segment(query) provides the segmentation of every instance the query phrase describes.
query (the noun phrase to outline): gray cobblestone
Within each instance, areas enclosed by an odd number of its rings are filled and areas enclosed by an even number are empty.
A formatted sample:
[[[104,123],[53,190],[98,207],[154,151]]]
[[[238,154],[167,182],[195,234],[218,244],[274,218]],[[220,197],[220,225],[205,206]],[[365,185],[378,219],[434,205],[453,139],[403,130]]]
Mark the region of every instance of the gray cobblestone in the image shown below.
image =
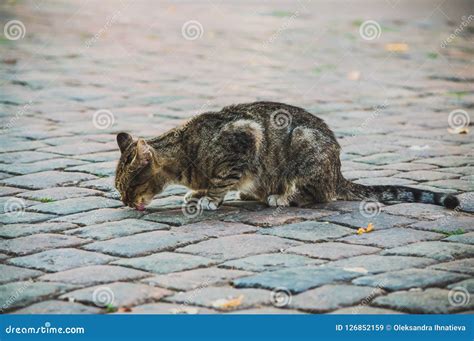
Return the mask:
[[[461,258],[472,257],[474,256],[474,246],[464,244],[433,241],[434,242],[422,242],[394,248],[382,251],[381,254],[386,255],[397,255],[414,256],[427,257],[442,261],[453,260]]]
[[[102,254],[69,248],[65,248],[61,249],[57,249],[36,253],[32,255],[8,259],[8,263],[24,267],[44,270],[50,272],[56,272],[66,270],[77,267],[92,265],[106,264],[116,259],[116,258]]]
[[[327,222],[313,222],[308,221],[304,222],[278,226],[261,230],[258,232],[262,234],[268,234],[288,238],[304,241],[318,242],[319,241],[325,241],[342,237],[355,232],[348,228]]]
[[[267,254],[262,254],[238,259],[225,262],[218,266],[233,269],[238,269],[257,272],[278,270],[284,268],[288,268],[299,267],[309,265],[315,265],[324,263],[325,261],[313,259],[299,255],[284,253],[271,253]],[[292,250],[294,248],[290,248],[288,251]]]
[[[9,283],[7,282],[26,280],[32,278],[37,277],[43,273],[39,271],[27,269],[22,268],[8,265],[0,264],[0,283]]]
[[[7,240],[0,240],[0,251],[8,253],[13,253],[18,255],[22,255],[40,251],[55,248],[81,245],[87,242],[87,240],[81,239],[76,237],[60,235],[60,234],[43,233]]]

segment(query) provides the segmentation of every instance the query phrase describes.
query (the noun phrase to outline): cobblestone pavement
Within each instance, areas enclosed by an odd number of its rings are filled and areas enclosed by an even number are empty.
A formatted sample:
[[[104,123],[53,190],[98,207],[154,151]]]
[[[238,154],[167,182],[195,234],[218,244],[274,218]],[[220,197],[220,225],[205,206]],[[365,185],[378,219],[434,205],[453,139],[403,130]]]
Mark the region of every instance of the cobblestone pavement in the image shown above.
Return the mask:
[[[471,1],[409,1],[299,2],[246,4],[212,1],[194,4],[175,4],[135,1],[33,1],[2,1],[0,16],[3,34],[0,38],[0,116],[2,127],[0,150],[0,238],[0,305],[5,313],[259,313],[453,313],[474,311],[474,231],[473,132],[462,134],[473,108],[474,9]],[[143,213],[123,207],[113,186],[114,167],[119,155],[114,134],[123,130],[145,137],[156,136],[199,112],[256,100],[274,100],[301,106],[325,119],[336,132],[343,149],[342,160],[345,177],[364,184],[398,184],[460,194],[462,209],[451,211],[435,205],[408,204],[362,207],[359,202],[338,202],[306,208],[271,209],[258,204],[228,199],[219,211],[186,217],[181,210],[184,187],[170,187]],[[357,230],[372,223],[374,231],[357,235]]]

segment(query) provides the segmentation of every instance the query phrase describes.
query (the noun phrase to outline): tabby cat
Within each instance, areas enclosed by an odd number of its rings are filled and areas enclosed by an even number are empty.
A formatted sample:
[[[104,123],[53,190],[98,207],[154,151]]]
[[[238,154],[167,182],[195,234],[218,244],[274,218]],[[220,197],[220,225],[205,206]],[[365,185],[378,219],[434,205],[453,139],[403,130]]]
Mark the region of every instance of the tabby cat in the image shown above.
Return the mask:
[[[150,140],[134,139],[127,133],[118,133],[117,139],[121,155],[116,171],[115,183],[124,204],[142,211],[149,202],[169,184],[180,184],[192,189],[185,197],[185,201],[196,200],[204,209],[215,210],[220,206],[226,193],[230,191],[239,191],[241,200],[253,200],[264,202],[270,206],[303,206],[313,203],[322,203],[338,200],[374,200],[382,202],[393,201],[430,203],[454,208],[459,205],[458,199],[451,195],[400,186],[365,186],[348,181],[341,175],[340,147],[333,133],[323,121],[301,108],[280,103],[268,102],[257,102],[228,106],[217,112],[208,112],[195,117],[186,124]]]

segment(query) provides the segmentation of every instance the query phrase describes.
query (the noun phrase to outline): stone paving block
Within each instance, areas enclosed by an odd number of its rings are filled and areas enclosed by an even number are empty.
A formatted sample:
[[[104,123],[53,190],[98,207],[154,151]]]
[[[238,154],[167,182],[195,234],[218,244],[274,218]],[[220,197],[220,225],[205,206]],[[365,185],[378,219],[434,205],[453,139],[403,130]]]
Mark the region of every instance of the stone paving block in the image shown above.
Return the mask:
[[[418,314],[446,314],[453,313],[474,308],[474,302],[471,297],[470,302],[464,305],[458,306],[452,305],[449,300],[449,290],[434,288],[430,288],[423,291],[402,291],[392,293],[386,296],[378,297],[374,299],[373,304],[381,307]]]
[[[145,215],[141,212],[130,208],[122,208],[116,209],[107,208],[103,209],[99,209],[91,211],[79,213],[52,219],[53,222],[68,222],[80,225],[82,226],[87,225],[94,225],[107,222],[123,220],[124,219],[139,218]]]
[[[102,191],[111,192],[115,191],[114,178],[112,177],[106,177],[102,178],[91,180],[81,182],[79,185],[81,187],[97,190]]]
[[[389,164],[381,166],[379,167],[385,169],[390,169],[402,171],[418,171],[423,170],[436,169],[437,167],[432,165],[415,163],[397,163],[393,164]],[[455,172],[453,171],[453,173],[457,173]]]
[[[365,255],[363,256],[358,256],[326,263],[324,266],[333,267],[340,267],[345,269],[349,269],[354,271],[358,271],[362,274],[369,273],[375,274],[376,273],[399,270],[412,267],[418,267],[422,268],[435,263],[435,260],[428,258],[417,257],[397,256],[366,255]]]
[[[63,223],[45,222],[46,223],[26,224],[13,224],[2,226],[0,229],[0,237],[14,238],[39,233],[47,233],[58,232],[62,231],[76,227],[76,225],[67,223]]]
[[[463,273],[468,274],[472,276],[474,276],[474,259],[472,258],[465,258],[467,259],[462,259],[458,260],[435,264],[430,266],[429,268],[439,270],[443,270],[447,271]]]
[[[316,265],[324,263],[325,261],[313,259],[299,255],[284,253],[270,253],[266,254],[262,254],[229,261],[228,261],[218,266],[233,269],[238,269],[258,272],[279,270],[285,268],[299,267],[309,265]],[[296,248],[303,247],[304,246],[297,246]],[[289,251],[295,248],[291,248],[290,248]]]
[[[405,186],[409,185],[416,184],[414,181],[395,177],[376,177],[372,178],[364,178],[354,181],[356,183],[368,186],[381,186],[390,185]]]
[[[246,271],[222,269],[213,267],[211,268],[203,268],[179,272],[170,273],[165,275],[160,275],[142,280],[141,282],[151,285],[167,288],[175,290],[186,291],[230,282],[232,280],[241,277],[250,275],[253,273]]]
[[[23,192],[27,191],[24,189],[14,187],[4,186],[0,186],[0,196],[5,196],[9,195],[10,196]]]
[[[280,309],[272,307],[263,307],[261,308],[247,309],[232,311],[226,314],[235,315],[288,315],[292,315],[296,314],[300,315],[306,313],[295,310],[289,309]]]
[[[317,210],[301,208],[296,209],[294,208],[287,208],[281,207],[279,208],[267,208],[263,210],[255,212],[241,212],[237,214],[224,217],[225,221],[241,222],[253,225],[262,226],[271,226],[280,225],[291,222],[306,220],[314,220],[331,215],[336,214],[335,212],[324,210]]]
[[[432,181],[426,182],[426,185],[442,188],[453,189],[461,191],[474,191],[474,183],[473,181],[457,179],[447,179],[449,180],[444,180]]]
[[[441,218],[446,217],[452,214],[452,210],[447,209],[441,206],[429,204],[419,203],[402,203],[385,207],[384,207],[383,211],[386,213],[399,216],[403,216],[416,219],[432,220],[436,220]]]
[[[343,172],[344,177],[349,180],[354,180],[363,178],[382,177],[388,177],[399,173],[399,172],[392,170],[356,170],[358,171],[353,171]]]
[[[15,308],[27,306],[28,305],[42,300],[47,297],[60,294],[75,288],[74,286],[58,283],[54,283],[34,282],[31,280],[27,281],[21,281],[0,285],[0,312],[6,312]]]
[[[365,300],[367,303],[375,297],[381,295],[384,291],[378,288],[360,287],[352,285],[341,284],[339,285],[325,285],[321,287],[307,291],[293,297],[290,304],[290,307],[299,309],[315,313],[319,313],[341,308],[347,306],[353,305]]]
[[[446,241],[449,241],[461,243],[474,245],[474,232],[469,232],[471,233],[467,233],[456,235],[452,235],[447,238],[443,239]]]
[[[198,215],[193,217],[184,215],[182,209],[176,210],[168,210],[160,212],[147,214],[144,219],[161,223],[177,226],[192,224],[202,221],[217,220],[221,219],[226,216],[239,210],[237,208],[223,206],[218,209],[220,210],[212,211],[203,211]]]
[[[323,222],[305,221],[307,222],[296,223],[273,227],[259,230],[258,233],[267,235],[267,234],[281,237],[294,239],[304,241],[309,241],[314,242],[325,241],[342,237],[356,232],[348,228],[327,222]]]
[[[455,283],[453,283],[447,286],[448,289],[452,289],[454,291],[464,291],[463,289],[467,290],[470,294],[473,294],[474,292],[474,278],[471,278]]]
[[[61,299],[68,300],[72,300],[103,308],[107,305],[115,307],[129,307],[160,299],[165,296],[172,294],[172,292],[168,290],[137,283],[127,283],[117,282],[109,284],[97,286],[81,289],[66,293],[59,297]]]
[[[72,156],[74,157],[81,160],[92,162],[100,162],[113,161],[117,161],[120,157],[120,151],[116,150],[117,151],[112,151],[95,153],[78,155],[79,156]]]
[[[383,255],[394,255],[415,256],[432,258],[441,261],[453,260],[462,258],[473,257],[474,255],[474,246],[459,243],[436,241],[429,241],[427,242],[421,242],[408,245],[385,250],[380,253]]]
[[[135,219],[124,219],[124,220],[109,222],[70,230],[65,232],[66,234],[75,235],[84,238],[88,238],[98,240],[106,240],[146,232],[157,230],[168,230],[169,226],[164,224],[156,223],[150,221]]]
[[[288,249],[287,251],[291,253],[295,253],[315,258],[331,260],[334,260],[356,256],[366,254],[377,253],[381,249],[374,247],[354,245],[344,243],[336,242],[325,242],[327,243],[306,244]]]
[[[154,199],[146,208],[147,212],[154,212],[162,210],[173,209],[181,208],[184,205],[183,196],[170,196],[162,198],[164,197]]]
[[[148,256],[129,259],[123,259],[113,262],[113,264],[122,265],[156,273],[161,274],[186,270],[201,267],[209,266],[215,263],[213,260],[198,256],[183,254],[168,252],[160,252]]]
[[[28,163],[8,164],[6,165],[0,164],[0,171],[6,171],[12,173],[24,175],[27,174],[40,172],[68,168],[66,167],[81,165],[85,163],[84,161],[77,160],[65,158],[60,158],[56,159],[51,159],[39,161]]]
[[[378,154],[375,154],[368,156],[356,158],[352,161],[365,163],[375,165],[383,165],[396,163],[400,163],[414,160],[416,158],[411,156],[398,154],[399,153],[382,153]]]
[[[101,309],[94,307],[87,306],[79,303],[71,302],[66,302],[58,300],[49,300],[36,303],[25,308],[17,310],[12,313],[17,314],[96,314],[100,313]]]
[[[474,223],[472,217],[461,216],[447,215],[449,216],[432,221],[421,221],[411,225],[412,228],[448,234],[455,232],[457,233],[461,231],[463,232],[470,231],[474,231]]]
[[[90,196],[101,195],[103,192],[98,191],[90,189],[75,187],[55,187],[42,190],[29,191],[21,193],[16,196],[20,197],[35,200],[48,200],[57,201],[67,199]]]
[[[9,256],[5,254],[1,253],[0,254],[0,260],[3,260],[9,258]]]
[[[456,167],[470,165],[474,164],[474,157],[458,156],[442,156],[444,157],[424,158],[414,161],[412,162],[419,163],[425,163],[439,166],[444,167]]]
[[[25,209],[37,204],[37,202],[29,200],[21,199],[14,197],[8,196],[0,197],[0,214],[6,213],[12,215],[19,215],[24,214]]]
[[[214,220],[205,220],[207,221],[198,222],[193,224],[183,225],[175,227],[170,230],[174,232],[185,233],[190,233],[207,237],[218,237],[225,236],[248,233],[257,231],[259,229],[250,225],[239,223],[225,222]]]
[[[306,266],[262,273],[251,276],[240,278],[233,281],[234,286],[241,288],[263,288],[267,289],[284,288],[293,293],[299,293],[312,288],[341,281],[347,281],[362,275],[355,271],[350,271],[340,268],[333,268],[321,266]]]
[[[151,303],[137,306],[132,308],[130,314],[164,314],[168,315],[181,314],[191,315],[198,314],[216,314],[217,312],[213,310],[201,307],[187,305],[183,304],[179,304],[165,303],[160,302],[158,303]]]
[[[182,246],[200,241],[205,239],[205,237],[191,234],[181,233],[177,233],[166,231],[152,231],[124,237],[117,238],[109,240],[95,242],[85,246],[85,249],[125,257],[132,257],[141,256],[157,252],[170,250]]]
[[[92,197],[87,197],[67,199],[53,202],[44,203],[32,206],[28,210],[35,211],[45,213],[51,213],[60,215],[64,215],[88,211],[95,209],[108,208],[119,207],[123,204],[119,201],[97,196]]]
[[[38,141],[29,141],[15,140],[11,139],[8,143],[2,143],[0,146],[0,153],[14,152],[18,151],[31,150],[39,148],[46,146],[47,145],[42,142]]]
[[[32,278],[37,277],[43,274],[41,271],[32,270],[8,265],[0,264],[0,283],[5,283],[15,281],[19,281],[26,280]]]
[[[111,176],[115,175],[115,170],[117,165],[117,161],[115,159],[114,161],[100,162],[96,163],[92,163],[70,167],[65,170],[70,171],[75,171],[87,173],[102,177]]]
[[[404,313],[388,309],[372,307],[364,305],[359,305],[357,306],[338,309],[329,313],[329,314],[333,314],[344,315],[344,314],[351,315],[357,314],[364,315],[373,315],[396,314],[402,314]]]
[[[473,170],[472,166],[465,166],[463,167],[455,167],[439,168],[439,171],[442,172],[452,173],[466,175],[471,175],[473,174]]]
[[[117,149],[116,145],[111,143],[107,144],[94,142],[80,142],[82,143],[67,144],[61,145],[42,148],[37,150],[44,152],[59,154],[64,155],[76,155],[87,154],[97,152],[111,151]]]
[[[189,253],[221,261],[245,257],[251,255],[284,250],[292,246],[300,245],[300,243],[298,242],[271,236],[253,235],[244,235],[229,236],[207,240],[202,242],[177,249],[176,251],[180,252]]]
[[[66,283],[84,286],[96,285],[106,283],[139,279],[146,277],[150,277],[152,274],[145,272],[119,266],[105,265],[96,265],[92,266],[88,266],[44,275],[39,278],[41,281]]]
[[[389,248],[413,243],[423,241],[437,240],[441,239],[445,236],[442,234],[424,231],[420,231],[408,228],[392,228],[390,229],[378,230],[368,233],[360,234],[362,235],[354,234],[340,239],[338,240],[353,244],[374,246],[382,248]]]
[[[64,185],[73,184],[77,183],[81,181],[95,179],[96,177],[92,175],[83,173],[73,172],[50,171],[41,172],[32,174],[18,176],[2,180],[2,182],[8,185],[15,186],[19,186],[34,189],[44,189],[54,187],[60,185]]]
[[[368,226],[368,223],[372,223],[376,230],[382,229],[386,229],[398,226],[405,226],[409,224],[415,222],[411,219],[402,217],[395,217],[383,212],[389,207],[385,206],[386,207],[381,208],[381,212],[372,217],[370,216],[366,217],[361,214],[358,210],[350,213],[333,216],[321,219],[334,223],[349,226],[355,229]],[[352,230],[350,234],[356,233],[356,231]]]
[[[0,240],[0,251],[7,253],[11,253],[19,255],[23,255],[35,252],[43,251],[48,249],[64,247],[78,246],[88,242],[86,240],[71,236],[66,236],[58,234],[46,233],[42,233],[13,239],[4,240]]]
[[[43,152],[35,151],[21,151],[19,152],[12,152],[0,154],[0,162],[3,163],[10,164],[25,163],[29,163],[42,160],[46,160],[56,158],[59,156],[57,155]]]
[[[226,287],[207,287],[185,292],[181,292],[169,297],[164,298],[166,301],[201,306],[213,309],[222,310],[226,309],[220,309],[221,305],[219,303],[224,300],[236,299],[240,297],[242,298],[241,304],[234,309],[243,309],[255,307],[255,306],[270,305],[271,301],[271,292],[269,291],[258,289],[238,289]]]
[[[459,174],[450,173],[446,172],[442,172],[430,170],[419,170],[417,171],[412,171],[398,174],[396,177],[409,179],[417,181],[430,181],[450,179],[457,178],[459,177]]]
[[[35,223],[45,221],[54,217],[54,215],[48,214],[30,212],[26,212],[22,211],[17,214],[13,213],[0,214],[0,224],[22,224]]]
[[[109,263],[117,258],[98,253],[70,248],[59,248],[61,249],[56,249],[33,254],[28,256],[13,258],[9,259],[8,263],[23,267],[44,270],[50,272],[55,272],[67,270],[72,268],[88,266],[89,265],[99,265]]]
[[[468,276],[460,274],[443,271],[422,269],[407,269],[398,271],[383,273],[384,274],[373,275],[356,278],[353,282],[354,284],[367,286],[378,287],[393,291],[415,288],[421,288],[434,286],[443,287],[447,284],[467,278]]]

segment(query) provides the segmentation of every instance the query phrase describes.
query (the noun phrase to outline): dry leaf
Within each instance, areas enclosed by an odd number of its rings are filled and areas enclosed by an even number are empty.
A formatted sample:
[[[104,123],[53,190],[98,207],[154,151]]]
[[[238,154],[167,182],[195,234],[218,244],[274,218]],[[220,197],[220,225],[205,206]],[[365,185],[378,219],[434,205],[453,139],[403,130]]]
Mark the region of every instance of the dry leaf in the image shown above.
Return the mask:
[[[121,313],[130,312],[133,310],[129,307],[119,307],[117,311]]]
[[[392,52],[404,52],[408,51],[408,45],[404,43],[391,43],[385,45],[385,50]]]
[[[373,224],[371,223],[369,223],[365,231],[367,233],[368,233],[374,230]]]
[[[451,129],[453,128],[448,128],[448,132],[451,134],[467,134],[469,133],[469,129],[466,127],[458,127],[460,128]]]
[[[212,303],[212,306],[219,309],[231,309],[240,306],[243,300],[244,296],[240,295],[239,297],[231,299],[221,299],[217,300]]]
[[[357,231],[357,234],[360,235],[366,232],[367,231],[363,228],[359,228]]]

